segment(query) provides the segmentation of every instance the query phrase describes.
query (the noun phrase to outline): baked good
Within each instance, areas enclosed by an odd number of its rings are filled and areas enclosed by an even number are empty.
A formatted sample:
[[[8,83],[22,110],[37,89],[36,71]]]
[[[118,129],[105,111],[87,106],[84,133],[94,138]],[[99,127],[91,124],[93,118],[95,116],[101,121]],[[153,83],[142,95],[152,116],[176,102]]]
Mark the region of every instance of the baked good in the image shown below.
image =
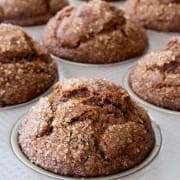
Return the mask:
[[[180,0],[127,0],[125,7],[126,11],[139,22],[145,27],[151,29],[162,31],[180,32]]]
[[[30,161],[45,169],[61,175],[88,177],[103,176],[120,172],[134,167],[141,162],[147,157],[154,146],[155,140],[154,133],[152,128],[150,119],[146,112],[132,101],[126,91],[112,83],[104,80],[82,79],[69,79],[55,85],[53,93],[47,97],[40,100],[29,112],[23,119],[18,131],[18,141],[22,151]]]
[[[145,100],[153,104],[166,108],[175,110],[180,111],[180,38],[174,38],[170,40],[165,49],[157,52],[153,52],[143,57],[133,69],[129,76],[129,80],[131,87],[136,94]]]
[[[51,19],[46,28],[44,35],[44,44],[48,49],[51,53],[58,57],[66,59],[72,61],[86,63],[93,63],[97,64],[104,63],[110,63],[124,60],[142,54],[147,46],[147,38],[146,34],[141,26],[131,20],[126,18],[122,10],[115,7],[111,4],[106,2],[97,0],[94,0],[87,3],[83,3],[77,8],[69,6],[65,8],[61,11],[57,13],[55,17]]]
[[[47,22],[57,11],[61,10],[64,6],[68,5],[68,1],[66,0],[0,0],[0,21],[3,22],[26,26],[43,24]]]
[[[56,66],[53,62],[51,58],[44,49],[45,48],[40,47],[38,43],[33,41],[30,36],[29,36],[19,27],[5,24],[1,24],[0,27],[0,75],[1,73],[0,82],[0,106],[14,105],[21,103],[26,102],[39,95],[49,88],[54,82],[56,78],[57,72]]]

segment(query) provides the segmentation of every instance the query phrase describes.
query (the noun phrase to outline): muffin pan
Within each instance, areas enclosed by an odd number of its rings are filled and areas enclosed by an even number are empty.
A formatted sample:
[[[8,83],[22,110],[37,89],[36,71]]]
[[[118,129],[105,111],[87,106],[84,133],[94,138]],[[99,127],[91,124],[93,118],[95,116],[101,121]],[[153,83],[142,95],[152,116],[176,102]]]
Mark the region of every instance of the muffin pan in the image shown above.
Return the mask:
[[[81,77],[85,77],[104,78],[110,80],[127,88],[129,92],[132,96],[136,100],[147,110],[152,120],[156,122],[161,128],[162,136],[163,141],[161,150],[159,154],[148,166],[144,168],[143,164],[139,165],[142,167],[136,173],[131,171],[129,176],[120,178],[118,175],[113,177],[115,179],[132,180],[136,179],[141,180],[151,180],[149,179],[158,180],[162,179],[165,180],[179,180],[180,178],[179,164],[180,160],[179,150],[180,148],[180,113],[160,108],[156,106],[142,103],[130,92],[127,79],[129,70],[139,57],[130,60],[118,63],[105,65],[90,65],[75,63],[68,62],[63,60],[58,60],[57,63],[61,70],[60,78]],[[29,102],[18,107],[19,108],[3,109],[0,112],[0,135],[1,139],[0,144],[0,180],[12,180],[10,179],[19,180],[53,180],[57,178],[50,176],[47,174],[42,174],[25,165],[21,162],[13,152],[11,144],[12,139],[15,143],[15,148],[17,144],[16,137],[15,129],[13,129],[14,125],[21,116],[31,107],[33,102]],[[179,36],[180,33],[165,33],[152,31],[148,31],[149,43],[149,47],[148,51],[156,50],[157,49],[161,49],[169,39],[170,37],[175,36]],[[25,28],[25,31],[29,32],[30,34],[37,39],[41,39],[42,34],[43,26],[33,27]],[[116,5],[120,5],[122,2],[115,2]],[[74,1],[75,4],[82,3],[79,1]],[[59,177],[59,179],[63,179],[65,177]],[[11,134],[11,130],[15,134]],[[144,162],[148,161],[147,158]],[[24,156],[21,154],[23,159]],[[65,179],[69,179],[68,177]]]
[[[41,26],[28,27],[24,27],[25,32],[26,32],[30,35],[35,39],[37,40],[41,40],[42,38],[43,31],[44,27],[44,25],[39,25]]]
[[[130,175],[141,170],[142,169],[147,166],[156,158],[160,151],[162,143],[162,137],[160,127],[154,122],[152,122],[152,126],[155,134],[155,139],[156,141],[153,149],[147,158],[140,164],[134,168],[131,169],[114,175],[103,177],[92,178],[88,178],[88,179],[93,180],[93,179],[102,180],[111,180],[125,177]],[[18,128],[21,122],[21,119],[23,118],[20,118],[13,128],[11,134],[11,142],[12,148],[15,154],[18,158],[23,163],[28,167],[37,172],[41,174],[47,175],[47,176],[58,179],[71,180],[77,180],[80,178],[68,177],[62,176],[52,173],[41,168],[37,166],[30,162],[22,152],[18,144]]]

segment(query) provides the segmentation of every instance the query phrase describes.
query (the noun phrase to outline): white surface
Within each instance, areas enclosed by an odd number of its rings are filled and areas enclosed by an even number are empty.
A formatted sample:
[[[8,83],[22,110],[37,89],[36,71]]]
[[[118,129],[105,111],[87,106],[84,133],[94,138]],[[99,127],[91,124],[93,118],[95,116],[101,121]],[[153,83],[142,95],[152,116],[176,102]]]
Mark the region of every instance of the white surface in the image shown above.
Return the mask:
[[[148,111],[153,120],[157,122],[161,127],[163,139],[163,143],[161,151],[159,155],[150,165],[139,172],[122,179],[125,180],[180,180],[180,115],[177,115],[164,112],[163,113],[157,110],[145,107]],[[23,107],[19,107],[18,109],[0,110],[0,170],[1,174],[0,176],[0,180],[54,180],[46,176],[40,174],[30,169],[20,162],[17,158],[12,151],[10,144],[10,133],[14,125],[19,118],[29,109],[32,104],[29,104]],[[80,65],[58,61],[58,64],[63,71],[65,78],[74,77],[86,77],[105,78],[113,81],[123,86],[123,76],[127,73],[128,69],[132,64],[136,62],[134,58],[134,61],[129,61],[112,65],[96,65],[92,66]],[[153,49],[159,49],[164,46],[165,42],[172,36],[180,34],[176,33],[161,33],[153,31],[148,31],[149,38],[150,42],[150,46],[149,51]],[[34,37],[39,40],[41,39],[43,30],[43,26],[39,27],[31,28],[26,28],[24,29]]]

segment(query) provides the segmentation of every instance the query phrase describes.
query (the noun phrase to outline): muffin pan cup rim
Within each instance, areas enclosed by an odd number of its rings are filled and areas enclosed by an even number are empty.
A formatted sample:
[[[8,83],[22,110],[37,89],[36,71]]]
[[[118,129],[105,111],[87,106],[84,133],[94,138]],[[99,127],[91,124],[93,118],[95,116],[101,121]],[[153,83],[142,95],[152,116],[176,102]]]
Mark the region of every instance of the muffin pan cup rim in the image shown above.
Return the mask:
[[[11,148],[13,152],[17,159],[27,167],[36,172],[47,177],[54,178],[52,179],[69,180],[78,180],[82,178],[82,179],[95,180],[113,180],[126,177],[131,175],[132,176],[136,173],[142,170],[148,166],[155,160],[159,153],[161,149],[162,145],[162,135],[160,127],[155,121],[151,121],[152,127],[154,131],[155,137],[155,144],[152,150],[146,159],[140,163],[140,164],[135,167],[120,173],[112,175],[95,177],[86,177],[88,178],[82,177],[75,177],[65,176],[59,175],[44,169],[34,164],[25,156],[21,150],[20,146],[18,144],[18,129],[23,117],[25,116],[20,117],[18,120],[15,124],[11,130],[10,139]]]
[[[123,85],[126,90],[128,93],[132,98],[133,99],[139,104],[140,104],[145,107],[148,108],[152,109],[156,111],[158,111],[162,113],[166,113],[174,115],[179,115],[180,117],[180,112],[178,111],[173,110],[161,107],[160,107],[149,102],[144,100],[135,93],[132,89],[129,83],[129,75],[131,71],[134,66],[135,65],[133,65],[129,67],[127,73],[124,74],[123,81]]]
[[[140,56],[139,56],[132,58],[131,58],[121,61],[117,62],[119,61],[113,63],[99,64],[85,63],[77,62],[69,60],[62,58],[59,57],[52,54],[51,53],[51,57],[57,62],[60,62],[64,64],[69,65],[81,67],[97,68],[101,67],[104,68],[108,67],[106,68],[122,65],[131,64],[136,62]]]

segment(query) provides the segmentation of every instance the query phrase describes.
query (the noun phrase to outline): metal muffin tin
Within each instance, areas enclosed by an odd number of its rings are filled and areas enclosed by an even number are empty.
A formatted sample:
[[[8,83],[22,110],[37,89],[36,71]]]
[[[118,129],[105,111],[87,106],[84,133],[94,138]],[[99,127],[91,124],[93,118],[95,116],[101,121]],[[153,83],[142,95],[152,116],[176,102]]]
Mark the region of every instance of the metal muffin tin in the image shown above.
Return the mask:
[[[114,176],[115,179],[132,180],[138,179],[139,180],[180,180],[180,116],[179,112],[175,112],[157,107],[153,105],[143,103],[138,99],[129,91],[127,79],[129,68],[135,64],[140,57],[138,57],[127,61],[105,65],[86,65],[78,63],[75,63],[55,58],[61,73],[60,78],[82,77],[103,78],[110,80],[126,88],[137,102],[147,110],[152,120],[161,127],[163,141],[161,150],[159,154],[148,166],[136,172],[132,169],[130,175],[126,177]],[[57,179],[47,174],[42,174],[33,170],[20,161],[12,150],[11,141],[17,137],[16,134],[11,133],[15,123],[27,112],[34,102],[30,102],[16,108],[4,109],[0,110],[0,176],[0,180],[54,180]],[[167,33],[152,31],[148,31],[149,43],[149,51],[161,49],[166,43],[171,36],[180,36],[180,33]],[[41,40],[43,30],[44,26],[39,26],[33,27],[24,28],[27,32],[35,38]],[[71,3],[75,5],[82,3],[81,1],[71,0]],[[122,2],[115,1],[115,5],[121,5]],[[109,177],[104,177],[100,179],[111,178]],[[59,177],[59,179],[66,179],[63,177]],[[139,166],[143,167],[143,163]],[[124,172],[126,176],[127,172]],[[92,179],[98,179],[97,177]]]

